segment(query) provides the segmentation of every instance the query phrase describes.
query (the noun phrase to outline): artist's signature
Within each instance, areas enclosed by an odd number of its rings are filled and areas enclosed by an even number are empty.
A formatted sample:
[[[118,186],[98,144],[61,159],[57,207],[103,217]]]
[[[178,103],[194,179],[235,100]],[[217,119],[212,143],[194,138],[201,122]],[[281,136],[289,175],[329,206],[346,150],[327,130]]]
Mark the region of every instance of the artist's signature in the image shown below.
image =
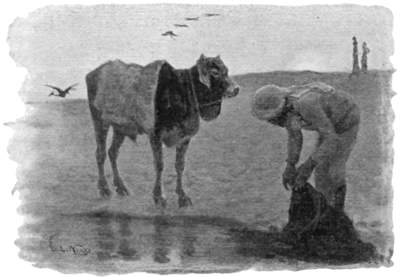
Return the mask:
[[[91,249],[84,246],[80,244],[68,245],[61,245],[54,243],[54,238],[58,235],[56,234],[52,234],[48,239],[49,247],[52,252],[59,252],[68,254],[68,253],[79,256],[84,256],[88,255],[91,251]]]

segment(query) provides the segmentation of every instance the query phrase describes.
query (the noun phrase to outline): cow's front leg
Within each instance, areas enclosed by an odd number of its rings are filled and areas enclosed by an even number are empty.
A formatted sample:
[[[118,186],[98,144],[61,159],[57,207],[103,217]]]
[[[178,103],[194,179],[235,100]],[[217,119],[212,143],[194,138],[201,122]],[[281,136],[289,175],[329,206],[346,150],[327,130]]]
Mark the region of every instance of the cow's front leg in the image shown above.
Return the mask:
[[[150,142],[152,149],[154,161],[154,165],[156,173],[156,179],[153,191],[153,198],[155,202],[156,205],[164,208],[166,205],[166,201],[163,196],[162,193],[162,179],[163,163],[162,148],[162,144],[161,140],[159,136],[153,133],[150,136]]]
[[[176,147],[176,161],[175,166],[177,174],[177,181],[176,192],[178,196],[178,201],[179,207],[186,207],[193,204],[191,200],[185,193],[182,187],[182,177],[184,169],[185,159],[185,154],[189,145],[190,140],[188,139],[183,142]]]

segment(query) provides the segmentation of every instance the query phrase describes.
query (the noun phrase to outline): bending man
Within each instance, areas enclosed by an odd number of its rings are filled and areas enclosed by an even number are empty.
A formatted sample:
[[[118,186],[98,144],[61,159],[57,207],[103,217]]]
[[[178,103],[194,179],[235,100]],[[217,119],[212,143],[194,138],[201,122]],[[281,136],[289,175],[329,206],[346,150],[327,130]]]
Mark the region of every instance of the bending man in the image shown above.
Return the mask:
[[[288,152],[286,162],[286,168],[283,174],[283,184],[287,190],[289,186],[295,190],[305,184],[314,170],[316,189],[324,194],[329,204],[340,211],[344,209],[346,190],[346,163],[356,141],[360,119],[360,113],[358,107],[350,95],[323,83],[318,82],[300,86],[295,86],[284,88],[273,85],[268,85],[261,88],[256,92],[252,101],[252,113],[257,118],[287,129],[288,135]],[[302,129],[316,131],[319,135],[317,147],[308,159],[296,169],[302,148]]]

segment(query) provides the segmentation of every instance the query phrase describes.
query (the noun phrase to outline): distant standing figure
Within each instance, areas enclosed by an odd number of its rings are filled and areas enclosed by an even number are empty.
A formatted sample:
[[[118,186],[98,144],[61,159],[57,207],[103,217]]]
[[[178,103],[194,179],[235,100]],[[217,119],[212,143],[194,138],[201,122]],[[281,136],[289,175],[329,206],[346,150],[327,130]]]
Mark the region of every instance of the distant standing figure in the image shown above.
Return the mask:
[[[355,36],[354,35],[352,39],[353,41],[353,67],[351,76],[352,75],[357,75],[358,77],[360,70],[358,56],[358,44],[357,40]]]
[[[367,47],[367,43],[365,42],[364,41],[362,45],[363,53],[362,51],[361,66],[361,70],[363,73],[367,73],[368,69],[367,55],[370,53],[370,49]]]
[[[344,210],[346,190],[346,163],[356,141],[360,119],[359,108],[350,95],[321,82],[317,82],[301,86],[283,87],[268,85],[257,90],[252,100],[252,114],[257,118],[287,129],[288,137],[288,152],[286,162],[286,168],[283,174],[283,184],[286,189],[290,186],[294,191],[304,186],[315,168],[315,188],[324,195],[331,206],[339,210]],[[304,163],[296,168],[301,153],[303,140],[302,129],[318,132],[319,136],[317,147]]]

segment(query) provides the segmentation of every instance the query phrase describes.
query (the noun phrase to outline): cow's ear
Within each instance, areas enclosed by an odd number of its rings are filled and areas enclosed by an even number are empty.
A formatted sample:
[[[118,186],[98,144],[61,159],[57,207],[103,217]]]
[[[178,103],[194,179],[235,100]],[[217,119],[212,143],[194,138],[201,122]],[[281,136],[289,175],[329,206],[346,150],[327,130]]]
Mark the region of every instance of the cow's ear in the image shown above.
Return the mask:
[[[210,84],[210,77],[208,72],[205,66],[198,64],[199,79],[201,83],[205,85],[206,86],[210,89],[211,85]]]
[[[204,58],[204,55],[202,55],[197,63],[197,67],[199,74],[199,81],[203,84],[209,88],[211,87],[210,82],[210,77],[207,69],[207,65],[206,62],[202,57]]]

